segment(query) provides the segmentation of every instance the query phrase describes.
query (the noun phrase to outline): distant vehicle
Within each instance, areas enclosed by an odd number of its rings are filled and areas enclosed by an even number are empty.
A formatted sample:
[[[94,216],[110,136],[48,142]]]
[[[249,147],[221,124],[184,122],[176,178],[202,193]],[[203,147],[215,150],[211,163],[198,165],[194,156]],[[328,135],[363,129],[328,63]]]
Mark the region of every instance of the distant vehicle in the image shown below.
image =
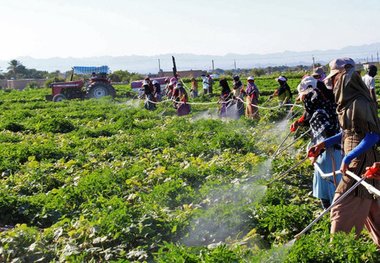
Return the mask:
[[[142,85],[144,80],[137,80],[139,81],[135,81],[131,82],[131,87],[133,91],[137,92],[140,97],[143,93]],[[165,80],[168,77],[159,77],[157,78],[150,78],[151,81],[155,80],[159,83],[161,87],[161,91],[163,92],[166,85]]]
[[[100,98],[106,96],[111,96],[113,97],[117,94],[108,77],[109,70],[108,66],[94,67],[86,67],[76,66],[72,68],[71,81],[67,82],[56,82],[49,85],[52,89],[52,94],[47,96],[46,95],[46,99],[52,101],[57,102],[68,99],[73,99],[78,98],[82,99],[89,98]],[[74,74],[81,75],[86,75],[91,76],[88,81],[80,80],[76,81],[72,81]]]

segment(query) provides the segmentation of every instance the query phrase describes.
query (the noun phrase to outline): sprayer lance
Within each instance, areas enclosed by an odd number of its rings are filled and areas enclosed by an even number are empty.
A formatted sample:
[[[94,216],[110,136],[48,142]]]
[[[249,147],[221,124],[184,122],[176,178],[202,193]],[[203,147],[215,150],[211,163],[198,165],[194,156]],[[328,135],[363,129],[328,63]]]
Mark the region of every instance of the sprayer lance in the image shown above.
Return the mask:
[[[284,172],[280,174],[270,181],[269,184],[273,183],[274,181],[282,179],[283,177],[296,168],[305,162],[309,157],[307,157],[301,160],[297,163]]]
[[[380,169],[376,167],[372,166],[372,167],[368,168],[366,172],[363,177],[354,184],[350,189],[340,196],[325,210],[315,219],[304,229],[294,237],[297,239],[299,239],[301,235],[305,233],[316,223],[328,212],[336,205],[355,189],[366,179],[373,179],[380,180]]]

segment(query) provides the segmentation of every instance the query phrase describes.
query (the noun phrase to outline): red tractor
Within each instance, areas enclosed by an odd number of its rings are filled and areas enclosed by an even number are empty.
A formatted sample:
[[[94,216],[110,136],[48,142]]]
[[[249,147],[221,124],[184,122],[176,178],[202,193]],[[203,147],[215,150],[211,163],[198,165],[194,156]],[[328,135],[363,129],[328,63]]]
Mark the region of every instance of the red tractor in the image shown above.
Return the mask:
[[[55,102],[61,101],[67,99],[73,99],[78,98],[82,99],[89,98],[100,98],[106,96],[110,96],[114,97],[116,94],[114,87],[111,84],[107,76],[109,70],[108,66],[103,66],[99,67],[73,67],[71,77],[71,81],[67,82],[56,82],[49,85],[52,89],[52,95],[45,96],[47,100],[51,100]],[[80,80],[76,81],[72,81],[74,74],[81,75],[92,75],[88,81]]]

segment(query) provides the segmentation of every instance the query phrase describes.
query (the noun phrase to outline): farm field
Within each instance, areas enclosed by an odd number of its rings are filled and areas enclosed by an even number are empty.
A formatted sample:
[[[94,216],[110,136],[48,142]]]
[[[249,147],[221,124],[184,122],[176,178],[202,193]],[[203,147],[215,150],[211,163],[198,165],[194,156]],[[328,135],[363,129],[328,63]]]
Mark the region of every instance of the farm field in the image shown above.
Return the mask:
[[[307,161],[277,181],[276,176],[304,158],[309,137],[301,140],[275,158],[271,157],[288,133],[291,117],[286,108],[260,110],[260,121],[243,118],[236,120],[219,119],[217,106],[219,87],[215,87],[215,96],[201,96],[193,101],[212,104],[193,105],[191,115],[178,117],[170,103],[159,104],[155,111],[147,111],[128,85],[120,85],[116,87],[118,96],[114,99],[71,100],[57,103],[44,101],[45,95],[51,93],[49,89],[29,89],[22,91],[0,91],[0,262],[313,262],[379,262],[380,258],[376,247],[365,232],[357,241],[353,235],[337,235],[330,239],[328,215],[297,241],[293,237],[309,224],[322,210],[318,201],[311,196],[313,168]],[[267,100],[277,86],[273,79],[257,78],[256,83],[262,95],[259,101],[269,107],[277,106],[277,99]],[[289,78],[289,84],[294,92],[300,77]],[[289,138],[289,143],[306,131],[301,129]],[[292,113],[301,115],[300,109]]]

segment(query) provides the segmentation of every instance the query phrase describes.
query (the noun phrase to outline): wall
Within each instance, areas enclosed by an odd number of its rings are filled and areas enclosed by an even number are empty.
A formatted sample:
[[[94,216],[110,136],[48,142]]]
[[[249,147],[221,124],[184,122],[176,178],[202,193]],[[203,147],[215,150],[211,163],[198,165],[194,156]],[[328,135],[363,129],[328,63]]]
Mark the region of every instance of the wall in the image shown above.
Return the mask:
[[[0,87],[4,89],[5,88],[7,87],[7,80],[2,80],[1,78],[0,83]]]
[[[15,89],[22,90],[30,83],[37,83],[39,87],[43,87],[45,83],[46,79],[21,79],[19,80],[7,80],[7,85],[5,86],[9,89]]]

